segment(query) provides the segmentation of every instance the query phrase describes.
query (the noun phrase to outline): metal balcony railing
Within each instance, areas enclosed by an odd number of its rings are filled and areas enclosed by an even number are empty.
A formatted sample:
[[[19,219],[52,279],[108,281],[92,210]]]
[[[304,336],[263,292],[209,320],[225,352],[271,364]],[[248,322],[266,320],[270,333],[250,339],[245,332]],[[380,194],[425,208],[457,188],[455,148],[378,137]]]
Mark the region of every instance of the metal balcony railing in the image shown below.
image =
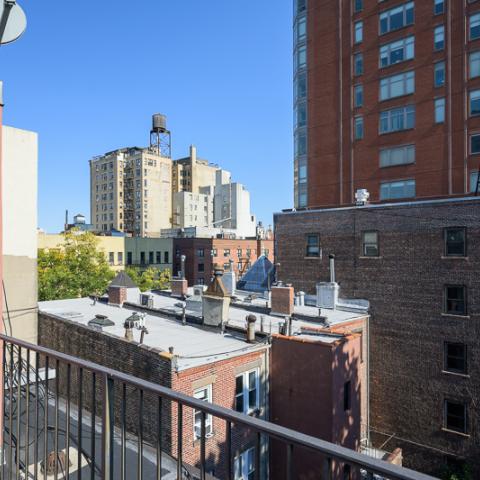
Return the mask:
[[[404,469],[298,432],[194,398],[159,385],[74,357],[0,334],[3,361],[4,391],[2,405],[4,422],[3,427],[1,479],[21,478],[34,479],[163,479],[269,479],[269,446],[273,441],[284,448],[281,461],[285,479],[297,479],[293,458],[296,451],[305,450],[317,454],[322,474],[315,477],[329,480],[346,478],[344,466],[350,465],[352,479],[433,480],[428,476],[408,469]],[[239,427],[253,435],[254,463],[252,476],[241,476],[235,456],[234,444],[238,441]],[[207,442],[212,441],[210,430],[212,419],[225,425],[225,441],[215,458],[216,468],[213,476],[207,472]],[[188,435],[192,436],[199,454],[194,458],[185,456]],[[188,425],[184,418],[199,419],[199,425]],[[187,410],[195,413],[186,418]]]

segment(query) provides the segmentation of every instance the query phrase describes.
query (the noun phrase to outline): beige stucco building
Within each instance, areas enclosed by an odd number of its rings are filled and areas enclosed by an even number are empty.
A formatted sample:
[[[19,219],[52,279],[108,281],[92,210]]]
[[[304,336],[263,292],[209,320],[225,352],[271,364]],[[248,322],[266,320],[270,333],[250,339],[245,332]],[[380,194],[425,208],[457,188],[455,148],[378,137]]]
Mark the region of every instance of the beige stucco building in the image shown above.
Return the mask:
[[[133,266],[142,268],[153,267],[162,270],[168,269],[172,270],[173,252],[173,238],[152,238],[130,237],[125,237],[125,242],[126,266]]]
[[[98,249],[104,252],[107,261],[112,269],[116,271],[124,270],[125,256],[125,237],[105,236],[97,236],[98,245]],[[39,231],[38,234],[38,248],[43,249],[57,249],[61,248],[64,241],[64,236],[61,234],[49,234]]]
[[[101,156],[93,158],[90,163],[91,221],[96,231],[110,231],[114,229],[143,237],[159,237],[161,229],[170,228],[172,220],[172,162],[170,158],[162,157],[150,149],[133,147],[113,151]]]
[[[37,343],[37,222],[38,138],[37,133],[6,126],[2,127],[2,172],[3,206],[2,210],[3,244],[3,277],[4,285],[3,318],[6,324],[6,333],[13,336],[33,343]]]

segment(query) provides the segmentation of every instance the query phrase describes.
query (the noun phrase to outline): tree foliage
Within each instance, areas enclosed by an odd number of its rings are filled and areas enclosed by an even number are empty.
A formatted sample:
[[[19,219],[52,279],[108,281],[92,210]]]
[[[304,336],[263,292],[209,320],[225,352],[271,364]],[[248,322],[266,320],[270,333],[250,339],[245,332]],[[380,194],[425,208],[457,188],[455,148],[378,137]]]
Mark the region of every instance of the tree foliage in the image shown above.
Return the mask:
[[[64,233],[64,242],[54,249],[38,249],[38,270],[39,300],[52,300],[85,297],[91,295],[102,295],[105,291],[114,274],[107,261],[104,252],[98,250],[98,240],[92,233],[74,230]]]
[[[153,290],[165,290],[170,286],[171,278],[171,273],[170,269],[161,270],[156,268],[150,267],[144,270],[138,268],[130,267],[125,270],[126,272],[142,292]]]
[[[469,464],[464,464],[457,467],[450,467],[445,469],[441,477],[445,480],[473,480],[472,470]]]

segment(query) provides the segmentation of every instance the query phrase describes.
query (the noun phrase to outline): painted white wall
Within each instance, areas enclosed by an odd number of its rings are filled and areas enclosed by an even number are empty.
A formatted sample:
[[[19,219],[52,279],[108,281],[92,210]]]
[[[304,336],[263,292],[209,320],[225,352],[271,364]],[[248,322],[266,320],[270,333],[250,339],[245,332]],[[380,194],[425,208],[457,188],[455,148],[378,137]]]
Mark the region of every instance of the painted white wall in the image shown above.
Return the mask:
[[[7,126],[3,126],[2,156],[3,162],[2,177],[3,199],[3,255],[19,256],[37,259],[37,230],[38,220],[37,216],[38,154],[38,137],[37,133]]]

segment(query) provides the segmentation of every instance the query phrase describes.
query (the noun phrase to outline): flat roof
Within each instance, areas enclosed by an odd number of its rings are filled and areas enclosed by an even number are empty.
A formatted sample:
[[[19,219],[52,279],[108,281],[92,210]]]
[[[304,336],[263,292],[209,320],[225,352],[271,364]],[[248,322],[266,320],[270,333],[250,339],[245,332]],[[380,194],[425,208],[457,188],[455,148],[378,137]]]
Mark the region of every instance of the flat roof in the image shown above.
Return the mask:
[[[177,358],[177,369],[182,370],[238,356],[267,348],[266,343],[247,344],[245,333],[227,332],[222,334],[220,328],[216,329],[192,324],[183,325],[178,320],[146,314],[145,323],[149,333],[145,335],[143,344],[161,351],[168,352],[170,347],[174,347],[174,354]],[[83,325],[89,328],[87,323],[99,314],[107,316],[115,325],[103,328],[99,335],[103,332],[123,339],[125,334],[124,325],[125,320],[132,315],[134,310],[112,306],[99,302],[94,303],[90,298],[73,299],[39,302],[39,312],[48,314]],[[140,331],[134,328],[133,335],[135,343],[140,341]],[[179,301],[172,298],[174,303]]]
[[[324,328],[330,326],[336,326],[358,320],[362,319],[368,316],[368,312],[355,312],[338,309],[332,310],[321,308],[322,317],[319,317],[319,308],[307,306],[301,307],[295,306],[294,313],[301,314],[303,318],[298,320],[294,319],[292,325],[292,334],[300,333],[305,328]],[[285,317],[267,314],[253,312],[237,306],[232,302],[229,311],[229,318],[228,325],[235,327],[246,328],[246,317],[250,314],[257,316],[257,322],[255,323],[256,331],[260,331],[261,327],[261,317],[263,317],[263,328],[265,333],[270,333],[274,334],[279,333],[280,328],[285,321]],[[173,314],[181,315],[182,311],[182,302],[180,299],[152,292],[147,292],[153,297],[153,308],[166,310]],[[199,310],[189,309],[191,301],[187,303],[186,314],[200,318],[202,317],[200,302],[198,306]],[[258,298],[247,304],[256,307],[265,307],[266,299]],[[193,295],[193,288],[190,286],[188,294]],[[241,296],[246,295],[246,292],[236,292]]]
[[[463,202],[472,201],[480,202],[480,197],[469,195],[470,196],[456,197],[440,198],[420,200],[405,201],[385,203],[368,203],[364,205],[350,205],[342,207],[328,207],[308,208],[292,209],[274,213],[274,215],[288,215],[306,213],[331,212],[338,211],[344,211],[362,209],[393,208],[392,207],[423,206]]]

